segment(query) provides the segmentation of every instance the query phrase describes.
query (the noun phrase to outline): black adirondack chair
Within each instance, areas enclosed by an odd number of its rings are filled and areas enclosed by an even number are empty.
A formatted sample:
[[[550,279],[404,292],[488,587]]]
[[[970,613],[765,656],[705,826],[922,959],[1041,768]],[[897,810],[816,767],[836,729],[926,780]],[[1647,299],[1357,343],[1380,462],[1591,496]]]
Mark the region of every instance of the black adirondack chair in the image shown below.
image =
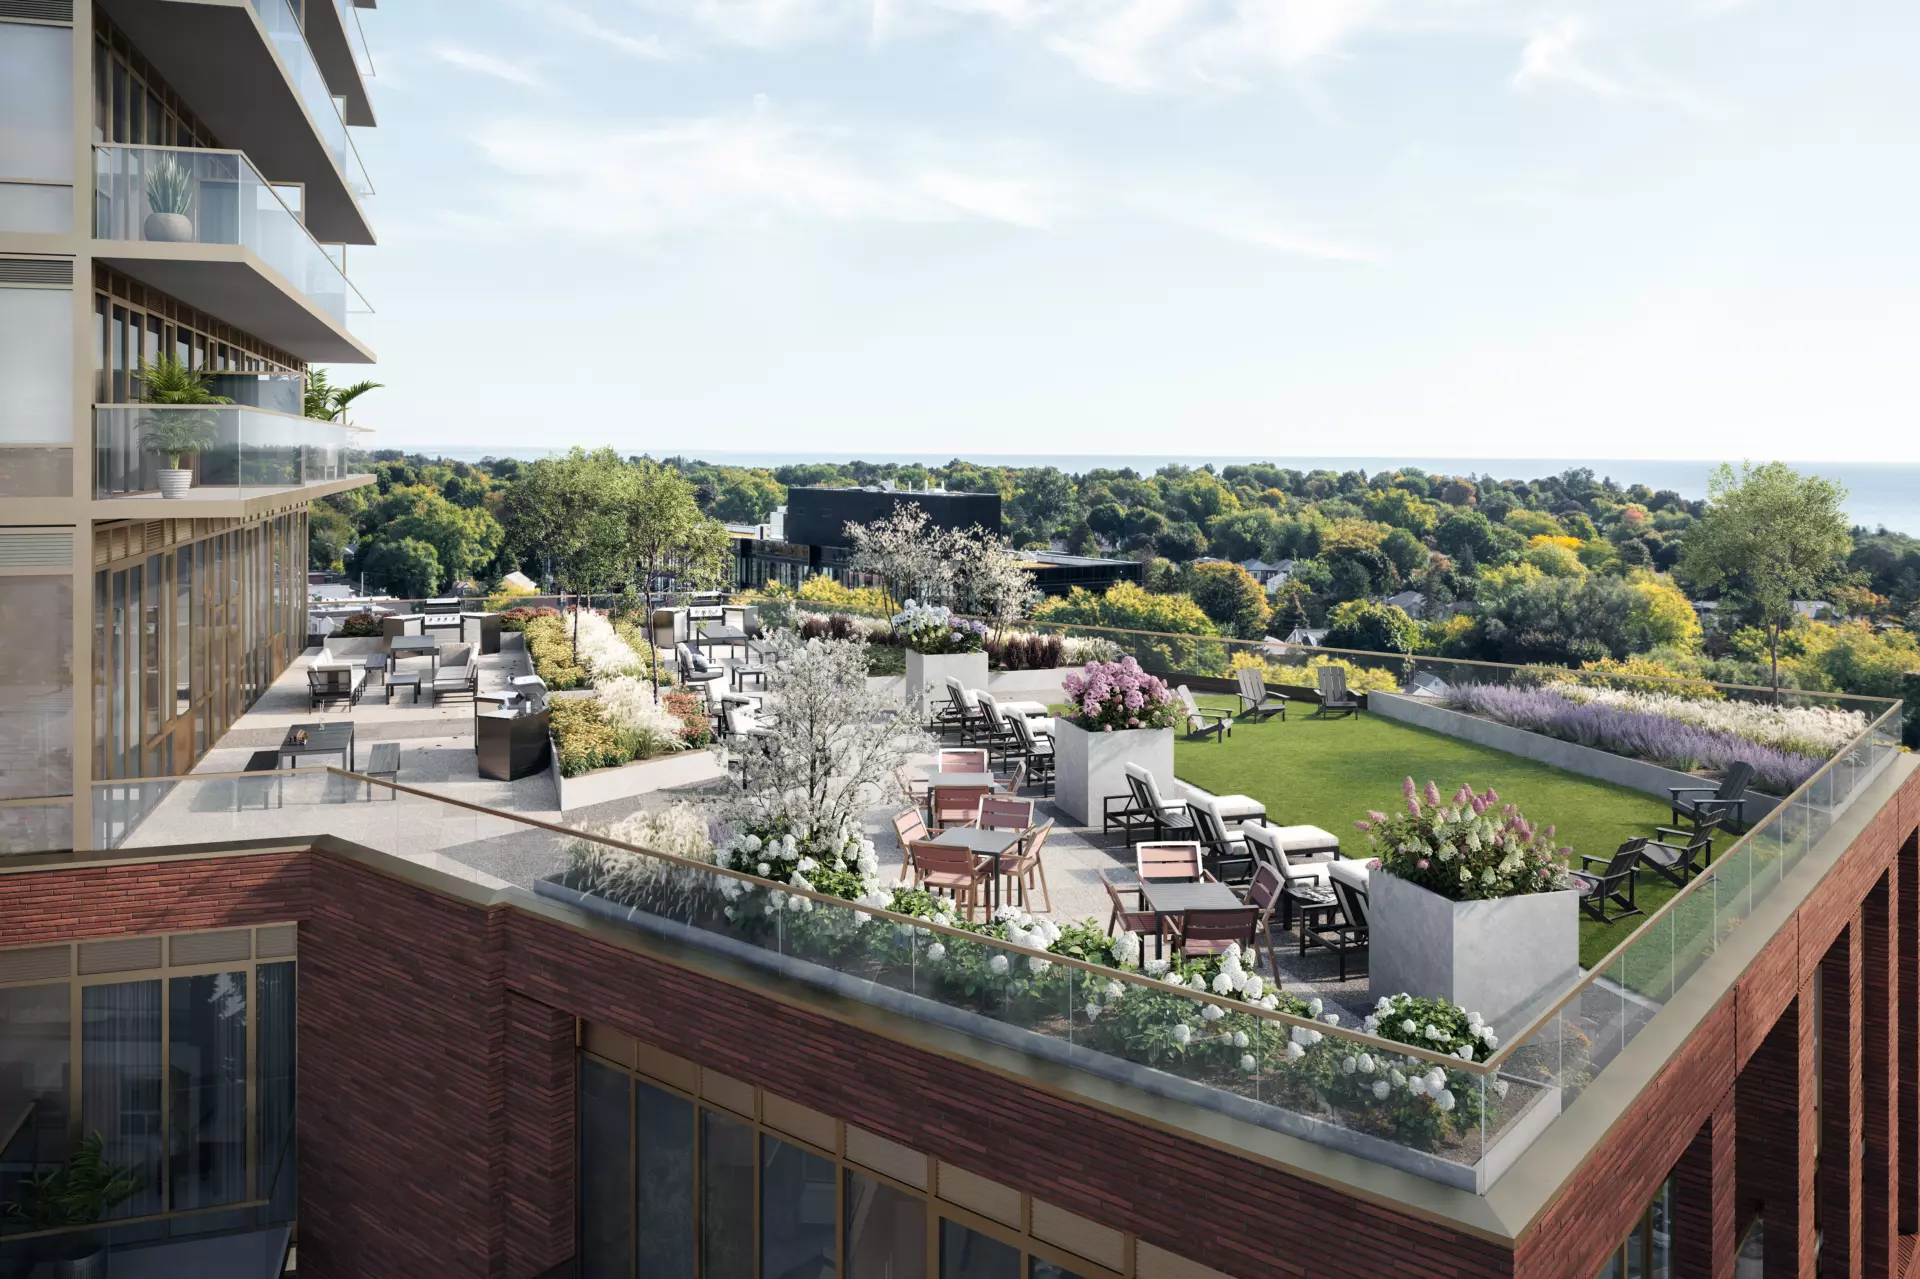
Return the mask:
[[[1580,908],[1603,924],[1628,916],[1644,913],[1635,902],[1635,871],[1650,840],[1641,837],[1625,841],[1610,858],[1582,855],[1583,869],[1568,871],[1580,896]],[[1608,913],[1610,903],[1614,907],[1613,914]]]

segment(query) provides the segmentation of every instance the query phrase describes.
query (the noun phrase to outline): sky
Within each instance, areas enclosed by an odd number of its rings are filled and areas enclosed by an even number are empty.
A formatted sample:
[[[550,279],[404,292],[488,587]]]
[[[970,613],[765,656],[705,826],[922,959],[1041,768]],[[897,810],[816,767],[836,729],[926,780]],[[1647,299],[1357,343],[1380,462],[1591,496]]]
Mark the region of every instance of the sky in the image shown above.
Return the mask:
[[[389,446],[481,448],[612,444],[627,452],[1210,454],[1257,456],[1719,458],[1919,462],[1920,78],[1911,74],[1920,10],[1911,0],[466,0],[407,0],[360,12],[372,52],[378,128],[354,132],[373,182],[377,248],[348,250],[348,272],[376,310],[354,326],[381,358],[357,416]]]

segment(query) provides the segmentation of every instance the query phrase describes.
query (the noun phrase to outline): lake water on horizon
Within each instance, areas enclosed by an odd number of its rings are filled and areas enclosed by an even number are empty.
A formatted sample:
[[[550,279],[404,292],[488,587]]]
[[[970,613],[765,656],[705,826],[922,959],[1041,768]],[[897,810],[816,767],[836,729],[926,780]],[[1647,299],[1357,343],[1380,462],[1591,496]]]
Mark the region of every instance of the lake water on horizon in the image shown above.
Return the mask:
[[[1171,462],[1195,467],[1210,462],[1217,467],[1238,463],[1267,462],[1298,469],[1375,470],[1412,466],[1444,474],[1487,475],[1503,479],[1532,479],[1583,466],[1625,485],[1642,483],[1655,490],[1672,489],[1691,500],[1705,497],[1709,474],[1719,463],[1707,461],[1633,460],[1374,458],[1153,455],[1105,455],[961,453],[961,458],[982,465],[1024,467],[1053,466],[1069,473],[1130,467],[1147,474]],[[1850,494],[1846,509],[1854,524],[1920,536],[1920,466],[1908,464],[1795,462],[1798,470],[1818,474],[1844,485]],[[821,461],[863,460],[878,463],[944,464],[956,455],[952,452],[908,454],[700,450],[700,459],[724,465],[767,467]],[[559,450],[539,448],[477,449],[468,448],[418,448],[421,453],[472,462],[488,456],[533,460]],[[655,456],[670,455],[653,448]]]

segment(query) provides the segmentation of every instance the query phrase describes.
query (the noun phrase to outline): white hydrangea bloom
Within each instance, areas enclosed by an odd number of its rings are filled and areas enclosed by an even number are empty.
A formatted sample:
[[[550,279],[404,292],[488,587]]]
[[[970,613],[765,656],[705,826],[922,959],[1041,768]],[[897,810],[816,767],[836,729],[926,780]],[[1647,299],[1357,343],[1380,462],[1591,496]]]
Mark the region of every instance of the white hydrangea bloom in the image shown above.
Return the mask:
[[[1502,1098],[1506,1097],[1510,1086],[1507,1080],[1496,1078],[1493,1083],[1493,1087],[1497,1095]]]
[[[1157,977],[1167,972],[1171,962],[1161,956],[1145,960],[1144,970],[1148,975]]]
[[[1249,974],[1246,978],[1245,982],[1239,990],[1243,998],[1253,1001],[1261,1000],[1265,987],[1263,979],[1256,975]]]
[[[1249,1044],[1249,1038],[1244,1031],[1235,1031],[1232,1041],[1235,1047],[1240,1048],[1246,1048]]]
[[[1085,1006],[1085,1014],[1089,1020],[1094,1020],[1100,1015],[1102,1008],[1097,1002],[1089,1001]]]
[[[1388,1098],[1390,1091],[1389,1083],[1384,1080],[1378,1080],[1372,1086],[1372,1093],[1376,1100],[1384,1101]]]
[[[943,943],[935,942],[926,950],[926,957],[930,962],[938,963],[944,960],[947,950]]]
[[[1217,1021],[1224,1017],[1225,1011],[1217,1004],[1208,1004],[1203,1008],[1202,1017],[1209,1022]]]
[[[1436,1105],[1443,1112],[1449,1112],[1455,1108],[1455,1097],[1450,1090],[1442,1089],[1435,1098]]]
[[[1289,1062],[1297,1061],[1304,1057],[1306,1051],[1298,1042],[1288,1042],[1285,1052],[1286,1058]]]
[[[997,975],[1005,974],[1009,967],[1009,958],[1003,954],[996,954],[991,959],[989,963],[990,970]]]
[[[1361,1074],[1372,1074],[1375,1068],[1374,1058],[1369,1053],[1360,1053],[1355,1060],[1357,1068]]]
[[[1190,1042],[1192,1035],[1192,1029],[1182,1022],[1174,1026],[1172,1030],[1172,1037],[1176,1044],[1184,1046]]]
[[[1315,1018],[1319,1018],[1322,1014],[1324,1007],[1324,1001],[1317,997],[1309,1001],[1308,1006],[1309,1015]]]
[[[1243,1054],[1240,1059],[1240,1067],[1243,1072],[1252,1073],[1256,1070],[1257,1064],[1255,1056],[1250,1054]]]
[[[1125,989],[1122,984],[1114,980],[1109,980],[1105,989],[1106,994],[1109,999],[1119,999],[1124,993]]]
[[[1416,1034],[1417,1029],[1416,1024],[1410,1019],[1404,1019],[1401,1023],[1401,1029],[1403,1033],[1410,1035]]]
[[[1357,1061],[1353,1056],[1342,1059],[1341,1068],[1343,1074],[1351,1075],[1357,1070]]]
[[[1216,994],[1225,995],[1234,991],[1235,983],[1226,970],[1224,969],[1216,975],[1211,984],[1213,990]]]

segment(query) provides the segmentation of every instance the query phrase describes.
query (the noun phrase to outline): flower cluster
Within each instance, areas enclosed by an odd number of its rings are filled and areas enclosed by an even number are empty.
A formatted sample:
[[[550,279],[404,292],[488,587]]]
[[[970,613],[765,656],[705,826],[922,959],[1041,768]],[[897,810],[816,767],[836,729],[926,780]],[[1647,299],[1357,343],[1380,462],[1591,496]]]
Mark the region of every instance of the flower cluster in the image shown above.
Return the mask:
[[[860,904],[883,909],[889,905],[891,895],[879,885],[879,861],[872,842],[862,837],[800,839],[791,832],[769,826],[763,829],[736,830],[714,856],[717,865],[779,884],[843,898]],[[727,880],[722,892],[736,900],[747,888],[741,881]],[[787,909],[801,912],[812,908],[812,902],[807,898],[787,897]]]
[[[1499,1038],[1478,1012],[1465,1010],[1448,1001],[1402,994],[1381,997],[1361,1025],[1367,1033],[1471,1062],[1486,1061],[1498,1046]],[[1375,1097],[1384,1101],[1396,1088],[1426,1100],[1443,1113],[1455,1109],[1454,1081],[1443,1068],[1411,1055],[1399,1063],[1362,1054],[1344,1059],[1340,1067],[1345,1074],[1375,1075],[1368,1083]],[[1504,1097],[1510,1088],[1506,1080],[1495,1077],[1488,1085],[1497,1097]]]
[[[1062,678],[1064,692],[1073,709],[1068,719],[1088,732],[1171,727],[1178,719],[1174,696],[1163,680],[1143,671],[1132,657],[1126,657],[1116,662],[1092,662],[1086,666],[1084,675],[1069,673]]]
[[[1766,747],[1809,757],[1827,757],[1838,753],[1867,729],[1866,717],[1860,712],[1824,706],[1791,706],[1718,699],[1705,700],[1668,693],[1562,684],[1554,689],[1573,701],[1643,714],[1659,715],[1714,732],[1730,733]]]
[[[909,598],[903,610],[891,619],[894,629],[902,636],[905,646],[923,655],[983,652],[988,628],[983,623],[956,616],[948,607],[937,605],[920,605]]]
[[[1493,899],[1568,887],[1564,860],[1573,850],[1553,845],[1554,828],[1535,829],[1512,804],[1501,805],[1493,788],[1477,795],[1465,784],[1448,800],[1430,780],[1423,792],[1409,776],[1403,783],[1403,808],[1392,815],[1376,810],[1354,825],[1366,833],[1381,867],[1399,878],[1456,901]]]
[[[621,676],[637,676],[644,673],[645,662],[629,643],[617,633],[613,624],[603,614],[589,610],[581,610],[573,618],[580,664],[596,684]]]

